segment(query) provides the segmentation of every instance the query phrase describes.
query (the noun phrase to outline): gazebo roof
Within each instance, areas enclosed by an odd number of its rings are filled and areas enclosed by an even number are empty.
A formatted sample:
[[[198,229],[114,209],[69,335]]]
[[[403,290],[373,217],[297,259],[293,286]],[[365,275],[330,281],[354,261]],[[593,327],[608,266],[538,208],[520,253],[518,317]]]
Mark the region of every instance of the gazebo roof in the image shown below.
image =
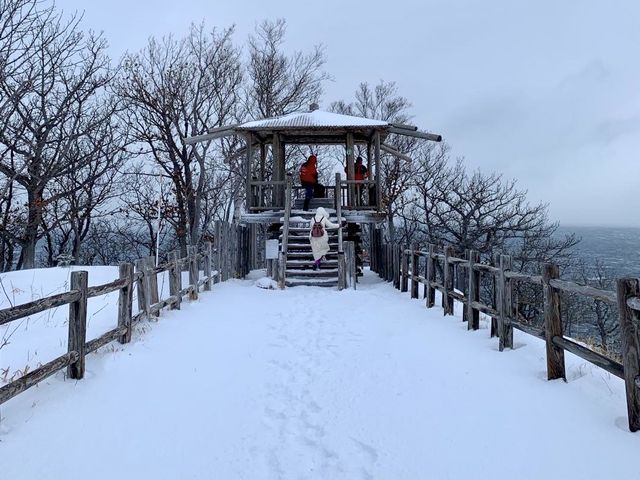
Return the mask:
[[[393,126],[388,122],[318,110],[307,112],[296,112],[281,116],[260,120],[247,122],[239,125],[234,129],[241,131],[252,131],[268,129],[305,129],[303,130],[316,129],[328,130],[335,129],[347,129],[351,127],[359,129],[366,128],[383,129]]]
[[[434,141],[441,141],[440,135],[417,131],[417,127],[408,125],[396,124],[383,121],[319,110],[314,105],[310,111],[302,112],[296,112],[280,116],[210,129],[206,134],[190,137],[185,140],[187,144],[208,141],[225,136],[237,134],[251,137],[264,144],[272,141],[275,134],[282,136],[284,143],[340,144],[344,143],[346,134],[353,134],[355,142],[370,142],[374,134],[378,134],[383,142],[388,134],[396,134],[414,137]]]

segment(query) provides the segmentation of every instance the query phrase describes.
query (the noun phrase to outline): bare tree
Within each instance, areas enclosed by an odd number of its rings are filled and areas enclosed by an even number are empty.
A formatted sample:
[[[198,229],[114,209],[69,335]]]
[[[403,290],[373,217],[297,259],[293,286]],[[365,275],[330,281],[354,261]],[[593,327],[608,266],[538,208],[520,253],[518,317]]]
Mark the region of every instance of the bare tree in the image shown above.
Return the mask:
[[[128,136],[124,128],[115,115],[110,116],[104,115],[105,121],[93,129],[91,137],[81,138],[70,147],[69,156],[71,163],[80,164],[67,175],[54,180],[48,190],[50,197],[58,199],[49,204],[45,217],[46,229],[47,251],[50,265],[54,265],[55,257],[63,253],[70,254],[74,261],[89,262],[81,254],[82,243],[88,234],[93,220],[110,214],[115,207],[114,197],[121,183],[117,181],[118,171],[127,158],[126,149]],[[103,107],[110,115],[119,108],[111,103],[116,102],[115,98],[103,97]],[[59,196],[60,192],[74,192],[73,195]],[[81,160],[88,157],[94,160],[88,163]]]
[[[43,219],[46,206],[58,198],[74,193],[66,191],[50,196],[45,195],[53,179],[69,175],[72,171],[93,161],[92,155],[71,159],[73,147],[80,139],[90,137],[95,129],[105,120],[104,111],[96,98],[114,75],[105,52],[106,43],[102,37],[80,31],[78,17],[64,18],[62,14],[47,12],[44,16],[35,15],[33,35],[22,41],[28,45],[28,53],[12,73],[0,79],[0,91],[6,100],[4,104],[9,113],[0,132],[0,143],[6,152],[0,160],[0,173],[12,179],[23,189],[26,200],[26,221],[21,232],[15,235],[5,231],[3,235],[20,246],[21,252],[18,267],[31,268],[35,265],[36,242],[43,236]]]
[[[192,25],[187,36],[179,40],[169,37],[159,41],[152,38],[144,50],[125,58],[123,72],[117,83],[117,92],[128,105],[128,115],[125,120],[135,139],[143,149],[142,153],[172,182],[177,221],[175,232],[184,255],[188,244],[197,244],[202,230],[202,206],[207,194],[207,170],[216,169],[212,157],[217,150],[220,159],[224,157],[219,143],[209,142],[187,145],[185,139],[214,127],[234,122],[238,117],[238,105],[242,76],[238,50],[232,43],[232,29],[206,32],[203,25]]]
[[[332,103],[331,110],[340,113],[385,121],[392,123],[406,124],[410,122],[411,118],[409,111],[411,104],[407,98],[399,94],[397,86],[394,82],[381,81],[374,87],[365,82],[360,84],[355,94],[355,101],[348,103],[344,101],[339,101]],[[412,164],[391,155],[382,153],[381,162],[381,186],[382,204],[386,211],[388,224],[388,232],[390,241],[395,241],[395,218],[403,209],[402,196],[407,191],[414,173]],[[404,137],[393,135],[386,141],[397,150],[406,154],[411,154],[419,145],[418,141]]]
[[[266,118],[286,114],[308,108],[310,103],[318,101],[322,93],[322,83],[331,77],[321,70],[326,61],[324,46],[316,45],[310,53],[296,51],[290,55],[285,54],[283,47],[286,33],[286,22],[283,18],[273,21],[265,20],[256,27],[255,34],[249,37],[249,47],[248,82],[245,86],[247,109],[250,115]]]

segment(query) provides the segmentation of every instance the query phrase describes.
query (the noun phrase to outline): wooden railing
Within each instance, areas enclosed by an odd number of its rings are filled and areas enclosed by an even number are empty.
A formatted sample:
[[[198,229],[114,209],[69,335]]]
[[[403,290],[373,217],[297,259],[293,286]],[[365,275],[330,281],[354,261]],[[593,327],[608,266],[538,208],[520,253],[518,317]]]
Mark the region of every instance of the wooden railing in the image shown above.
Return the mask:
[[[371,198],[372,188],[376,186],[376,180],[340,180],[340,196],[345,209],[354,210],[376,210],[378,206],[376,198]]]
[[[424,285],[424,296],[427,308],[434,307],[436,290],[442,294],[442,305],[445,315],[453,315],[454,299],[463,304],[463,321],[467,321],[468,330],[479,329],[479,314],[483,313],[491,318],[491,336],[497,335],[499,339],[499,351],[513,347],[513,328],[545,340],[546,345],[547,379],[566,379],[564,352],[568,351],[624,380],[626,388],[629,426],[630,431],[640,430],[640,279],[628,278],[617,280],[617,292],[602,290],[560,279],[558,265],[545,264],[540,275],[531,275],[513,271],[511,256],[500,255],[496,266],[480,263],[478,251],[466,251],[466,258],[455,257],[453,247],[449,246],[438,252],[432,244],[425,250],[394,245],[383,245],[380,231],[374,231],[371,258],[372,269],[403,292],[409,291],[411,298],[419,298],[419,286]],[[620,328],[622,333],[622,363],[590,348],[564,335],[561,314],[561,291],[596,299],[618,307]],[[543,291],[544,328],[538,328],[518,321],[517,311],[518,305],[514,288],[517,281],[541,287]],[[480,300],[481,276],[489,276],[493,287],[493,301],[491,305],[484,303]],[[454,288],[454,278],[465,278],[461,290]],[[425,257],[424,270],[420,272],[420,257]],[[441,282],[436,281],[436,271],[441,272]],[[464,277],[458,273],[460,268],[466,270]]]
[[[284,290],[286,283],[286,270],[288,250],[288,242],[290,221],[292,205],[292,176],[288,174],[286,183],[284,217],[284,221],[282,229],[282,233],[281,250],[279,254],[279,275],[278,280],[279,288]]]
[[[210,242],[205,242],[203,252],[198,252],[196,247],[188,247],[188,256],[181,258],[178,251],[170,252],[167,262],[155,267],[154,256],[136,260],[135,265],[124,263],[119,266],[119,278],[106,284],[88,287],[88,271],[72,271],[69,291],[44,298],[6,309],[0,310],[0,326],[38,313],[69,304],[68,339],[67,352],[21,377],[0,387],[0,405],[61,370],[67,367],[68,377],[81,380],[84,376],[86,355],[115,340],[125,344],[131,340],[132,324],[143,318],[158,317],[163,308],[179,309],[185,295],[191,300],[197,300],[200,289],[210,291],[214,283],[232,278],[245,276],[251,269],[256,267],[255,242],[253,228],[229,224],[225,222],[216,222],[215,233],[216,247],[214,251]],[[87,313],[87,299],[119,291],[116,327],[96,338],[86,341]],[[169,272],[169,297],[159,298],[158,273]],[[189,284],[182,286],[182,271],[189,271]],[[135,288],[138,312],[132,315]],[[200,266],[204,275],[200,278]],[[217,267],[212,271],[212,262]]]
[[[280,210],[284,208],[284,190],[286,186],[286,180],[278,181],[271,180],[265,181],[252,180],[249,183],[250,198],[248,200],[248,210],[251,212],[256,212],[268,210]]]

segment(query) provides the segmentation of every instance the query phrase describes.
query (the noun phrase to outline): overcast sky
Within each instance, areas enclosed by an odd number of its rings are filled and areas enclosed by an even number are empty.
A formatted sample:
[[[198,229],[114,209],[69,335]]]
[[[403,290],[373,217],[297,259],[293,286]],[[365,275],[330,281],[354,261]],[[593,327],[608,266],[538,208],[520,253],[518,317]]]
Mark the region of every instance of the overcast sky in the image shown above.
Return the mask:
[[[326,69],[335,79],[327,84],[321,107],[326,107],[335,99],[351,99],[359,82],[396,81],[401,93],[413,103],[414,122],[421,128],[441,134],[452,147],[453,155],[465,157],[467,165],[518,179],[520,187],[528,190],[531,202],[548,201],[552,218],[566,225],[640,226],[640,1],[496,0],[486,2],[467,0],[352,1],[344,0],[303,1],[107,0],[55,0],[66,11],[84,11],[86,27],[104,31],[114,56],[143,48],[149,36],[185,35],[190,23],[205,21],[208,27],[236,25],[236,41],[242,43],[260,20],[282,17],[288,21],[287,47],[307,51],[315,44],[324,43],[328,58]]]

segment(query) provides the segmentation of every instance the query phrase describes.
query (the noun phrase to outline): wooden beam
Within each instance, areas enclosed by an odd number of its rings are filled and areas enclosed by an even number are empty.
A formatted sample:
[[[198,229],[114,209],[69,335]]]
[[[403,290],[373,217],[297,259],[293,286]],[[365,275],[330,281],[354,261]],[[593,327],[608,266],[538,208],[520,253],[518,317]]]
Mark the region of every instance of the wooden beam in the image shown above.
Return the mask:
[[[220,127],[216,129],[212,129],[208,131],[208,133],[185,138],[184,141],[185,144],[190,145],[197,143],[210,141],[216,139],[235,134],[235,126]]]
[[[381,209],[381,176],[380,172],[381,148],[381,144],[380,131],[376,131],[374,138],[375,172],[375,185],[376,205],[379,212]]]
[[[390,146],[383,143],[382,145],[381,143],[381,149],[386,152],[396,157],[406,161],[408,162],[412,162],[412,158],[407,155],[402,153]]]
[[[248,211],[252,206],[259,206],[257,205],[253,205],[253,197],[251,189],[252,173],[252,160],[253,152],[252,143],[253,139],[251,134],[245,135],[246,148],[245,171],[246,179],[245,177],[246,185],[246,206]]]
[[[388,130],[390,134],[391,133],[423,139],[438,142],[442,141],[442,136],[440,135],[416,131],[394,127],[392,127]]]
[[[280,164],[279,157],[281,154],[280,136],[274,133],[272,141],[272,180],[278,181],[281,180],[280,176],[279,167]],[[277,205],[279,200],[278,192],[275,186],[272,192],[272,205]]]
[[[346,158],[347,176],[347,180],[354,180],[354,140],[353,133],[349,132],[346,135]],[[356,205],[355,184],[348,184],[347,192],[348,191],[347,205],[352,206]]]

